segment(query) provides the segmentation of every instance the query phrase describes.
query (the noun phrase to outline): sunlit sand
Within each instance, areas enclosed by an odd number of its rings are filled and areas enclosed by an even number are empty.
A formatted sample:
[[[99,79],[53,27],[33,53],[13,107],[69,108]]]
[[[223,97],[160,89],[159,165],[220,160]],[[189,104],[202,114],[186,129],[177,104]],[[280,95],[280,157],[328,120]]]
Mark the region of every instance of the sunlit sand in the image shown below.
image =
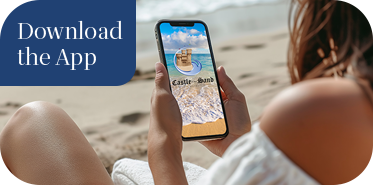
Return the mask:
[[[194,124],[194,123],[183,126],[182,131],[183,138],[184,137],[194,137],[199,136],[216,135],[220,135],[225,133],[226,131],[225,119],[219,119],[214,122],[209,122],[201,124]]]

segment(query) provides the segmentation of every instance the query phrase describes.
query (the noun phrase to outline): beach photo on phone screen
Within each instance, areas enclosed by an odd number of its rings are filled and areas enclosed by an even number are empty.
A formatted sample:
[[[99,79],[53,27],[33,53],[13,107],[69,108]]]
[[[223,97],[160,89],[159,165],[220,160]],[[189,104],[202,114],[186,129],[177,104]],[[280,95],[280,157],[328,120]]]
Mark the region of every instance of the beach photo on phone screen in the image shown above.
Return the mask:
[[[220,135],[226,132],[225,120],[221,102],[213,64],[207,38],[205,26],[200,23],[196,23],[192,26],[185,27],[181,26],[171,26],[170,23],[161,23],[160,29],[162,40],[170,81],[172,92],[178,103],[182,117],[183,122],[182,137],[191,137],[215,135]]]

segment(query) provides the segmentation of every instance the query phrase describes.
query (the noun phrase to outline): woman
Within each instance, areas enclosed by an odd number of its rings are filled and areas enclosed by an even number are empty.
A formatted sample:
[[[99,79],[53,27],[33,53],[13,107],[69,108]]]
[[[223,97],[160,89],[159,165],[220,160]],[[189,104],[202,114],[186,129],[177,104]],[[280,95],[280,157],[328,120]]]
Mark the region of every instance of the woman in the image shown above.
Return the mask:
[[[236,87],[221,66],[218,70],[219,78],[223,93],[230,133],[225,139],[221,140],[200,142],[213,153],[222,157],[209,170],[200,176],[198,184],[339,184],[352,180],[364,170],[371,157],[373,144],[373,61],[372,32],[366,18],[354,7],[345,3],[329,0],[293,0],[293,7],[297,7],[292,28],[288,64],[291,78],[294,85],[281,93],[268,105],[260,119],[260,124],[251,125],[244,95]],[[27,182],[38,184],[113,184],[97,156],[71,118],[60,108],[44,102],[34,102],[21,107],[9,121],[0,136],[0,144],[3,158],[10,171],[19,178]],[[182,144],[181,137],[181,116],[176,102],[169,89],[169,83],[166,70],[162,64],[156,63],[156,84],[151,103],[151,119],[148,138],[148,160],[155,184],[188,184],[181,157]]]
[[[293,86],[280,93],[266,108],[260,119],[260,125],[251,126],[247,111],[244,97],[229,78],[222,67],[217,70],[223,93],[227,96],[224,101],[230,130],[228,137],[224,140],[202,142],[210,151],[223,158],[217,161],[201,178],[199,184],[336,184],[348,182],[358,176],[365,168],[371,158],[373,142],[373,62],[372,31],[367,20],[361,12],[347,3],[325,0],[301,0],[293,2],[293,7],[297,7],[292,28],[288,65]],[[177,111],[177,104],[169,90],[167,74],[162,64],[156,64],[156,86],[152,99],[152,116],[149,133],[148,154],[149,164],[156,184],[187,184],[180,153],[182,148],[181,133],[181,118]],[[162,115],[174,115],[166,118]]]

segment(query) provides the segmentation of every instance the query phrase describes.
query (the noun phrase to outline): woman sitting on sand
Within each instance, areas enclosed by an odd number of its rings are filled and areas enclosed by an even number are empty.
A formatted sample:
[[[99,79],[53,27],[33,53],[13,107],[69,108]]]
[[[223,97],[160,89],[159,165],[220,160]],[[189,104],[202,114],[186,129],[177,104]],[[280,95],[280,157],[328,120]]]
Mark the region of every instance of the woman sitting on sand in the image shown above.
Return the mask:
[[[194,183],[206,185],[213,184],[337,184],[349,181],[358,176],[366,167],[371,157],[373,144],[373,46],[372,31],[367,20],[360,11],[347,3],[328,0],[294,0],[292,7],[297,7],[292,30],[288,65],[293,86],[280,93],[266,108],[260,119],[260,124],[251,125],[244,95],[236,87],[221,66],[218,70],[218,74],[223,93],[230,133],[225,139],[200,142],[212,152],[222,158],[215,162],[209,170],[196,175],[198,179],[187,179],[189,168],[184,169],[181,154],[182,147],[181,132],[181,116],[176,102],[170,91],[167,73],[161,62],[156,64],[156,84],[151,103],[151,118],[148,139],[148,156],[149,164],[155,184],[181,184]],[[72,119],[57,106],[42,102],[34,102],[21,107],[10,120],[1,134],[0,143],[3,158],[10,171],[19,178],[27,182],[38,184],[114,184],[94,151]],[[125,170],[131,171],[139,168],[119,163],[114,166],[113,180],[115,184],[143,182],[150,176],[150,171],[141,171],[140,179],[125,178]]]

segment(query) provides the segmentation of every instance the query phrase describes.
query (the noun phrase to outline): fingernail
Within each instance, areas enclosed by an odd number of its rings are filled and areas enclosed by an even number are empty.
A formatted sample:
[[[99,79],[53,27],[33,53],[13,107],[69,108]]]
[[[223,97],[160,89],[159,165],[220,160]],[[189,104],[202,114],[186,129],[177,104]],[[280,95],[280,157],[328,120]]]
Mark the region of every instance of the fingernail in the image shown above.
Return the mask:
[[[223,66],[221,66],[219,67],[221,71],[225,74],[226,74],[226,72]]]
[[[163,72],[162,71],[162,63],[158,62],[156,63],[155,64],[155,68],[156,74]]]

